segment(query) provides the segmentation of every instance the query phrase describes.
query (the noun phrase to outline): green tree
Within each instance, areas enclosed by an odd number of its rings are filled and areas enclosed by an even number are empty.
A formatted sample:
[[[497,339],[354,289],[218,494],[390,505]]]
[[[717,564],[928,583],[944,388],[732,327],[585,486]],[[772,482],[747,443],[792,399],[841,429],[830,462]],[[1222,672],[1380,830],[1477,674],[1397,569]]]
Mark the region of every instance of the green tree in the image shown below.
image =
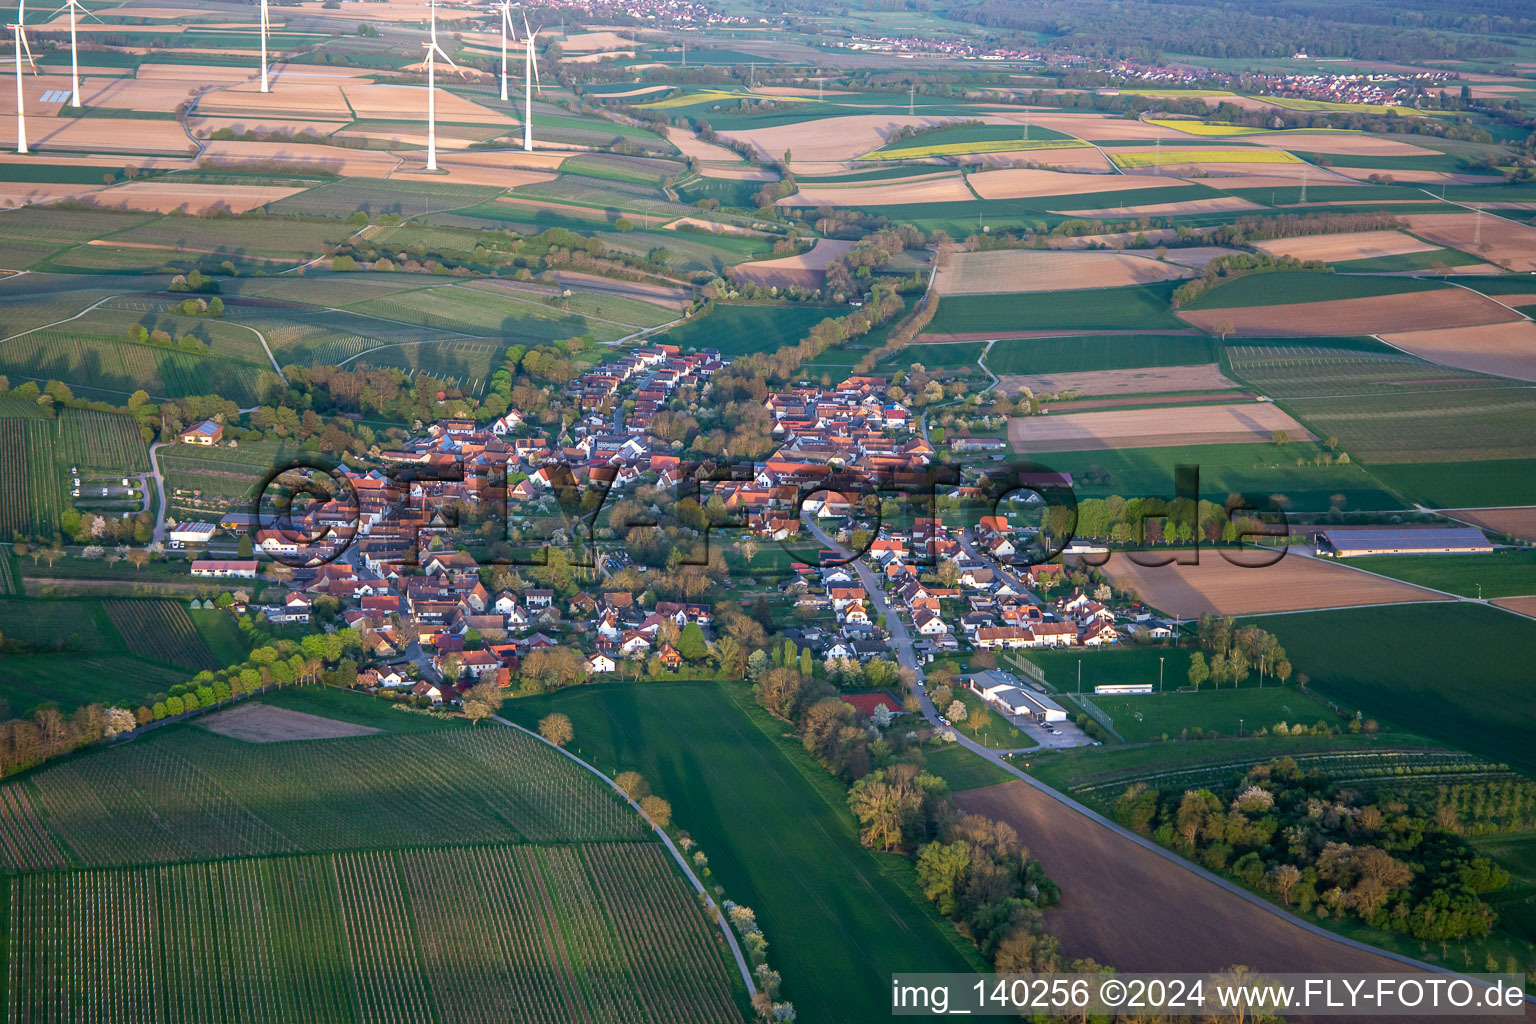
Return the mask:
[[[689,621],[682,630],[677,645],[678,652],[685,659],[691,662],[701,661],[709,656],[709,649],[701,627],[695,622]]]
[[[1210,672],[1204,653],[1196,651],[1191,657],[1188,672],[1189,685],[1197,689],[1210,678]]]

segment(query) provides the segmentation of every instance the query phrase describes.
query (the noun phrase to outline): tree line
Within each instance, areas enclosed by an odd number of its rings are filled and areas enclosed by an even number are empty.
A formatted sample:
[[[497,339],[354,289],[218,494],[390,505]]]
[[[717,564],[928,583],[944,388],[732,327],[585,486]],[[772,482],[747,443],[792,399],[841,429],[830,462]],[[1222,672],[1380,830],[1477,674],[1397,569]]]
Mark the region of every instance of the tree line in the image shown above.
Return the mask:
[[[1286,906],[1321,919],[1353,920],[1423,940],[1450,940],[1488,935],[1497,917],[1481,896],[1507,885],[1508,874],[1467,845],[1455,832],[1398,800],[1365,801],[1356,791],[1338,786],[1320,770],[1303,771],[1293,758],[1283,757],[1248,770],[1225,800],[1208,788],[1166,794],[1139,782],[1130,786],[1111,805],[1117,822],[1268,894]]]

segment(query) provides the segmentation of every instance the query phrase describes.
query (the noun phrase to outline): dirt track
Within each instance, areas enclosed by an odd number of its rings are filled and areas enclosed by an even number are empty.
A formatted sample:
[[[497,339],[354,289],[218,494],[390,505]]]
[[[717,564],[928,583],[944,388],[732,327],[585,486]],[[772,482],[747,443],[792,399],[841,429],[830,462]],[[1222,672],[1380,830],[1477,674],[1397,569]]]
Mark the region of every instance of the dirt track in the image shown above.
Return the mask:
[[[1309,932],[1223,889],[1068,808],[1021,780],[958,794],[954,801],[961,809],[1008,822],[1062,890],[1062,906],[1047,913],[1049,926],[1071,956],[1089,956],[1123,971],[1207,972],[1240,964],[1271,972],[1406,972],[1406,966]]]

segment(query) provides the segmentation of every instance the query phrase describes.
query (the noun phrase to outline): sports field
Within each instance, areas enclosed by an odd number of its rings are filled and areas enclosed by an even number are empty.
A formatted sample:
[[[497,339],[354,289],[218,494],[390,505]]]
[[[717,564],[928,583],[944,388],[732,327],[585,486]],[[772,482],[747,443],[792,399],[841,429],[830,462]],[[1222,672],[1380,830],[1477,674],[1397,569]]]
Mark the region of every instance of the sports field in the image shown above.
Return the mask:
[[[528,725],[554,709],[570,715],[575,728],[574,748],[604,771],[638,770],[672,803],[675,822],[698,842],[728,897],[754,907],[769,943],[774,966],[784,974],[784,991],[805,1020],[872,1020],[888,1012],[890,973],[905,970],[974,970],[955,943],[951,926],[936,918],[907,881],[910,869],[896,857],[878,856],[859,845],[841,785],[810,760],[797,741],[781,737],[785,727],[757,709],[741,684],[645,684],[584,687],[508,703],[503,712]]]
[[[1390,607],[1304,615],[1271,616],[1254,620],[1278,637],[1298,671],[1310,675],[1312,688],[1343,705],[1459,748],[1529,771],[1536,770],[1536,750],[1528,740],[1536,721],[1536,705],[1530,700],[1530,666],[1536,662],[1536,622],[1496,609],[1464,603]],[[1456,638],[1452,643],[1426,644],[1421,641],[1429,632]]]

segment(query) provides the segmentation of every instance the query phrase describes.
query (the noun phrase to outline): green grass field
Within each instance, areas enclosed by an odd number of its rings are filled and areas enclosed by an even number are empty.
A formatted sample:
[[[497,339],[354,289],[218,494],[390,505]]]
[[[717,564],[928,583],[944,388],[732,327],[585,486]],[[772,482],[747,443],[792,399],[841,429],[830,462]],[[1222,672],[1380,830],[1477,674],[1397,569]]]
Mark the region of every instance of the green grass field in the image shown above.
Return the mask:
[[[805,754],[797,741],[780,737],[786,727],[757,710],[740,684],[657,684],[584,686],[547,697],[510,701],[503,713],[527,726],[554,709],[570,715],[576,736],[570,747],[606,772],[637,770],[673,805],[675,823],[698,841],[727,897],[754,907],[768,940],[774,965],[784,975],[784,992],[805,1020],[871,1021],[888,1013],[890,974],[906,970],[967,971],[978,966],[957,948],[958,940],[909,887],[910,869],[900,858],[872,854],[858,843],[841,785]]]
[[[1174,286],[1170,282],[1153,285],[1047,293],[944,296],[926,333],[932,335],[983,335],[1045,330],[1155,330],[1185,326],[1172,314],[1169,301]]]
[[[1369,571],[1464,596],[1488,598],[1536,594],[1536,549],[1497,550],[1488,554],[1398,555],[1352,559],[1349,563]]]
[[[1337,716],[1292,686],[1271,685],[1260,688],[1252,679],[1239,688],[1210,689],[1209,685],[1197,693],[1172,693],[1141,695],[1097,695],[1090,698],[1096,706],[1111,717],[1115,729],[1129,744],[1166,738],[1179,739],[1187,732],[1192,735],[1198,730],[1236,738],[1279,723],[1312,725],[1321,719],[1337,725]]]
[[[1137,496],[1173,498],[1175,466],[1192,464],[1200,469],[1200,496],[1218,503],[1230,493],[1283,494],[1291,500],[1290,509],[1299,512],[1324,512],[1335,505],[1345,511],[1402,508],[1402,501],[1381,488],[1360,465],[1314,466],[1310,460],[1322,450],[1317,444],[1294,442],[1282,448],[1264,443],[1046,453],[1037,460],[1051,469],[1072,473],[1077,497]],[[1301,468],[1294,464],[1298,456],[1309,463]]]
[[[1278,271],[1265,273],[1252,273],[1233,279],[1205,293],[1185,307],[1189,309],[1218,309],[1251,306],[1293,304],[1390,295],[1402,295],[1448,287],[1441,282],[1415,278],[1365,277],[1306,271]]]
[[[944,778],[952,792],[980,788],[1010,781],[1013,777],[1001,768],[958,744],[953,744],[925,751],[927,770]]]
[[[653,337],[652,342],[678,345],[684,349],[718,348],[725,357],[759,353],[772,353],[781,348],[798,344],[814,325],[827,318],[842,315],[839,310],[805,305],[781,306],[717,303],[708,315],[694,318]]]
[[[1407,463],[1372,466],[1372,474],[1410,500],[1433,507],[1448,508],[1536,504],[1536,458],[1463,462],[1431,462],[1412,464]]]
[[[1530,699],[1530,666],[1536,662],[1536,622],[1492,608],[1466,604],[1432,604],[1262,617],[1251,620],[1278,636],[1298,672],[1310,675],[1313,689],[1343,706],[1435,739],[1530,772],[1536,768],[1536,750],[1528,740],[1536,722],[1536,706]],[[1431,634],[1448,638],[1443,644],[1423,642]]]
[[[1213,340],[1204,336],[1161,336],[1151,335],[1112,335],[1057,338],[1004,340],[994,344],[987,357],[988,367],[996,374],[1056,373],[1212,363],[1219,361],[1219,349]]]

